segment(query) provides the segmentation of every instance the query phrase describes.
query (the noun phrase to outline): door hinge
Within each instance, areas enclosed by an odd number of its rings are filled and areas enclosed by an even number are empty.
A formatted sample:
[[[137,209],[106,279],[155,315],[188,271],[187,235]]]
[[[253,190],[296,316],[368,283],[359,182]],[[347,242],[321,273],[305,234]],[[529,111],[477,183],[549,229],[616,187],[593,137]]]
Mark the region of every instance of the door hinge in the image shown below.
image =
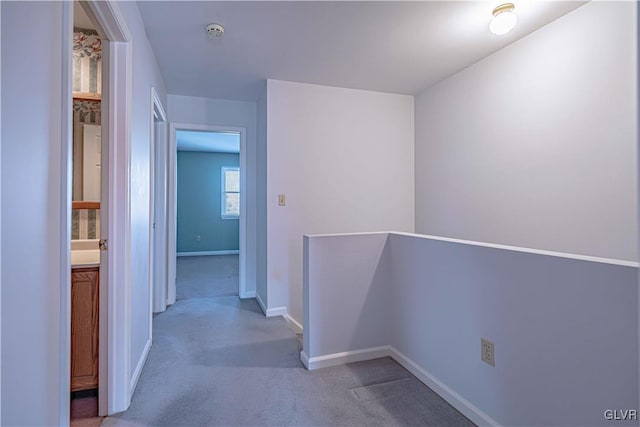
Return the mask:
[[[99,249],[102,251],[107,251],[108,249],[108,240],[106,239],[100,239],[99,242]]]

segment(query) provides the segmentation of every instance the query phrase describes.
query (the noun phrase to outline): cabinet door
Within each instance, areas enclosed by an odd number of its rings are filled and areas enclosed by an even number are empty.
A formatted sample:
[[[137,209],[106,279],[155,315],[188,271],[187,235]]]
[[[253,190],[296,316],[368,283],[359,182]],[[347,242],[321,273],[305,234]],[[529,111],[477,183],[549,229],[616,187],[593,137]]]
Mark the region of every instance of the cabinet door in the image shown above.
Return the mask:
[[[99,310],[99,268],[90,269],[72,269],[71,300],[71,391],[76,391],[92,389],[98,387],[98,354]]]

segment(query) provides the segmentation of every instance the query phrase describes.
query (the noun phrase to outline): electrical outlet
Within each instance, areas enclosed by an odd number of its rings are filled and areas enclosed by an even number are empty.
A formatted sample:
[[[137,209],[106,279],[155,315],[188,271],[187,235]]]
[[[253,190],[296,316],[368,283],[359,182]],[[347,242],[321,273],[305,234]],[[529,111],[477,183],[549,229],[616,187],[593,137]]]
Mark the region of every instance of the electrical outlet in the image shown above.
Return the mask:
[[[490,365],[495,367],[495,352],[494,343],[484,338],[481,338],[481,360]]]
[[[196,237],[196,241],[201,241],[201,235],[197,235]]]

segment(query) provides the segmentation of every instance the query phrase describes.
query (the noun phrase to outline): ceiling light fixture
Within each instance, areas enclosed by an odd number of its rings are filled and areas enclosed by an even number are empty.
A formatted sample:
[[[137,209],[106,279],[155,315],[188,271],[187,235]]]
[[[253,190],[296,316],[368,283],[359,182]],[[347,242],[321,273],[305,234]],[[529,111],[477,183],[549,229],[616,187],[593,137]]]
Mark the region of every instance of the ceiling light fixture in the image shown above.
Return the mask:
[[[514,11],[514,3],[507,3],[496,7],[493,11],[493,18],[490,23],[489,28],[492,33],[496,35],[504,35],[513,29],[517,22],[517,17]]]
[[[207,25],[206,29],[207,33],[210,38],[215,39],[222,38],[224,35],[224,27],[221,25],[216,23],[212,23]]]

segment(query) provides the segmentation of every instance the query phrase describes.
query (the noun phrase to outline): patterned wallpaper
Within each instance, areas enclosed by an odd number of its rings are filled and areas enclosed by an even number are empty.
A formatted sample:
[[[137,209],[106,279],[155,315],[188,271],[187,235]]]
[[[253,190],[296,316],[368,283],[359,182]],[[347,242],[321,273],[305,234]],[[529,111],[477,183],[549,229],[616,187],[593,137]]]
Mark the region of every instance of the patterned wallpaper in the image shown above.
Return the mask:
[[[102,77],[102,71],[101,42],[96,31],[74,28],[73,58],[73,92],[80,92],[97,94],[101,93]],[[81,200],[82,196],[83,124],[101,124],[101,102],[96,100],[73,99],[73,106],[73,200]],[[73,209],[72,214],[72,239],[97,239],[100,235],[100,210],[92,209]]]
[[[71,240],[86,239],[100,239],[100,209],[72,209],[72,227],[71,234],[72,232]]]
[[[101,41],[96,31],[76,28],[74,30],[73,55],[73,91],[88,93],[101,93],[102,65],[102,60]]]

